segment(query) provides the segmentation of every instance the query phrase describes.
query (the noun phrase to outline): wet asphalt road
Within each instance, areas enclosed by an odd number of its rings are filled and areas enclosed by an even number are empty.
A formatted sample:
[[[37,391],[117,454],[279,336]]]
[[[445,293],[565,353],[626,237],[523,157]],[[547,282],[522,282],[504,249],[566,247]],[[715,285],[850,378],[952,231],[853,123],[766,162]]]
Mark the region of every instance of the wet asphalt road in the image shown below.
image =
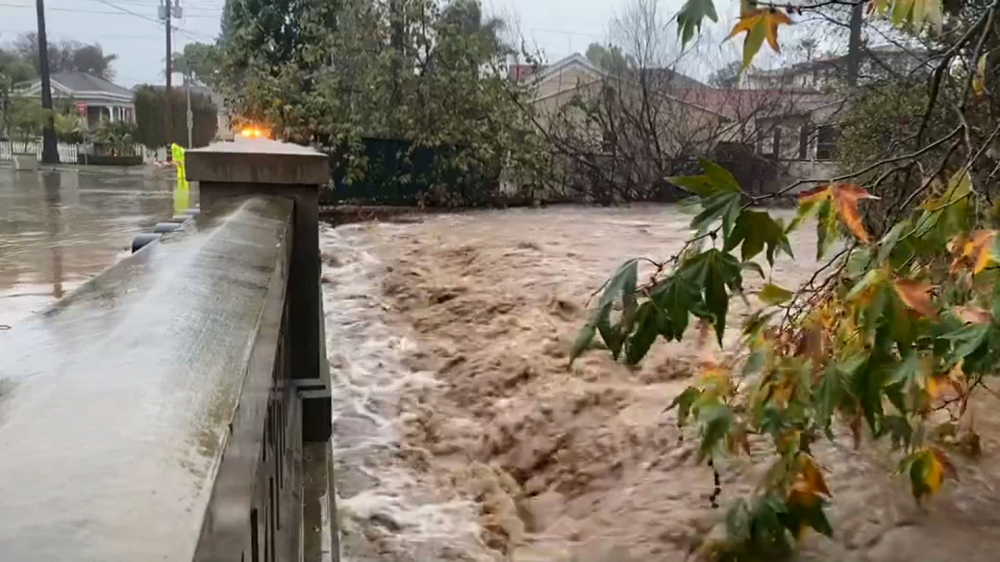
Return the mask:
[[[11,325],[50,304],[124,256],[128,255],[132,238],[137,233],[151,230],[155,223],[169,218],[173,211],[172,189],[174,181],[161,172],[140,168],[126,169],[84,169],[79,171],[15,172],[10,167],[0,167],[0,325]]]

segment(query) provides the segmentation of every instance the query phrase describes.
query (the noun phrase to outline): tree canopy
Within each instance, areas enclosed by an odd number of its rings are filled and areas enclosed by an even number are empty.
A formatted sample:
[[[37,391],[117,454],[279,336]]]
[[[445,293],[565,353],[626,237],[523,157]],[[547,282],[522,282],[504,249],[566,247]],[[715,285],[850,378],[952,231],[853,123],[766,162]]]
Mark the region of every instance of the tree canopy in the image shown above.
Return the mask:
[[[118,58],[116,54],[106,54],[98,43],[86,44],[71,40],[64,40],[59,42],[49,41],[48,46],[49,65],[51,73],[68,72],[85,72],[109,80],[114,78],[113,62]],[[20,35],[13,43],[13,50],[23,60],[31,63],[37,74],[39,70],[39,63],[37,34],[31,32]]]
[[[222,71],[221,53],[216,45],[195,42],[186,44],[181,52],[174,55],[173,64],[173,69],[177,72],[187,75],[196,83],[213,89],[218,86]]]
[[[275,2],[249,0],[232,5],[227,36],[222,43],[226,71],[223,87],[237,118],[267,124],[279,138],[339,149],[349,147],[342,164],[360,174],[360,141],[366,137],[404,140],[416,148],[441,148],[448,155],[438,168],[466,173],[475,170],[490,176],[495,187],[503,163],[525,170],[536,152],[530,124],[521,108],[527,105],[527,91],[507,79],[505,58],[513,50],[501,40],[502,20],[484,17],[480,4],[473,0],[458,0],[443,6],[432,0],[400,0],[384,4],[373,4],[359,0],[298,2],[290,0]]]

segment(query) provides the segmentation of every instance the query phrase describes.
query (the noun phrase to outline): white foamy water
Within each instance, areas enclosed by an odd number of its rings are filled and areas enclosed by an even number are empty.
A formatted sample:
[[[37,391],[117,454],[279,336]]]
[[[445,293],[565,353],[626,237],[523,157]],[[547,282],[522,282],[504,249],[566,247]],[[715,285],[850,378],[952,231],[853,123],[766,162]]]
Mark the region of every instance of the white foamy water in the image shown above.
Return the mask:
[[[423,453],[401,445],[399,400],[404,392],[436,383],[430,373],[409,370],[402,362],[405,353],[413,349],[413,342],[386,323],[386,305],[380,292],[385,266],[370,250],[382,239],[391,236],[394,225],[365,224],[326,228],[321,233],[321,250],[323,258],[323,292],[327,351],[330,362],[333,400],[333,445],[337,494],[337,512],[342,561],[353,562],[372,560],[494,560],[494,556],[481,542],[477,508],[471,501],[445,496],[411,469],[413,457]]]

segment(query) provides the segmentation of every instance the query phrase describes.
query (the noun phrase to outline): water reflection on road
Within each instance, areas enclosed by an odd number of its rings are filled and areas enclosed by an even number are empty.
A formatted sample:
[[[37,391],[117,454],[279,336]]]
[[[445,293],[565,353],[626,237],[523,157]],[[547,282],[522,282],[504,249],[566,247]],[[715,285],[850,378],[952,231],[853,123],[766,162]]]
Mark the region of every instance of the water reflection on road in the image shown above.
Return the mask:
[[[97,171],[93,170],[27,173],[0,168],[0,325],[11,325],[60,298],[69,291],[128,254],[132,237],[139,232],[149,230],[158,222],[172,215],[172,180],[141,169]]]

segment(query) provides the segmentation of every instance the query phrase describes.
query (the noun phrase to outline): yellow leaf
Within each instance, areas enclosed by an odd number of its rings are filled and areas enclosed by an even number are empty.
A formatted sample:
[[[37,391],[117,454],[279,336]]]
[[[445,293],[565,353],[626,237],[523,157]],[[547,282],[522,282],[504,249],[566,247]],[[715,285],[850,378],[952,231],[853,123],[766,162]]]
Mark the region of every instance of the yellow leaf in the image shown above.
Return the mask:
[[[931,375],[926,380],[926,392],[929,399],[932,400],[939,396],[941,388],[945,381],[940,380],[941,378]]]
[[[791,20],[783,11],[771,8],[766,15],[766,38],[769,44],[774,51],[780,53],[780,48],[777,39],[777,30],[779,25],[791,25]]]
[[[739,21],[735,25],[726,39],[730,39],[742,32],[746,32],[743,51],[743,62],[741,70],[747,68],[759,50],[765,38],[775,52],[780,52],[777,36],[778,25],[790,25],[793,21],[783,12],[774,8],[759,8],[742,14]]]
[[[927,457],[927,464],[923,473],[923,480],[932,495],[936,493],[940,490],[942,485],[944,476],[944,467],[936,455],[932,454]]]
[[[932,301],[932,292],[935,288],[931,283],[924,281],[916,281],[905,279],[899,279],[894,282],[894,288],[897,294],[906,306],[924,316],[931,317],[936,317],[936,310]]]
[[[887,13],[890,3],[892,4],[891,19],[894,25],[900,26],[912,22],[917,30],[921,29],[925,22],[933,25],[935,31],[940,31],[943,20],[942,13],[942,0],[877,0],[870,9],[879,14]]]
[[[814,460],[808,455],[803,454],[800,458],[802,459],[802,469],[800,475],[805,488],[811,492],[821,494],[829,497],[833,497],[826,484],[822,474],[816,465]]]
[[[842,219],[848,228],[864,243],[869,242],[869,236],[864,227],[858,209],[858,200],[867,198],[878,199],[856,184],[831,184],[830,189],[831,196]]]
[[[973,268],[973,274],[978,274],[988,265],[993,258],[991,250],[992,242],[997,233],[995,230],[980,230],[973,232],[971,239],[964,243],[960,259]]]
[[[729,371],[716,363],[707,361],[702,364],[703,369],[699,377],[699,386],[706,392],[719,396],[729,395],[732,389],[730,382]]]
[[[986,77],[988,61],[991,52],[986,52],[982,54],[977,62],[976,72],[972,81],[972,88],[974,96],[981,97],[986,91]]]

